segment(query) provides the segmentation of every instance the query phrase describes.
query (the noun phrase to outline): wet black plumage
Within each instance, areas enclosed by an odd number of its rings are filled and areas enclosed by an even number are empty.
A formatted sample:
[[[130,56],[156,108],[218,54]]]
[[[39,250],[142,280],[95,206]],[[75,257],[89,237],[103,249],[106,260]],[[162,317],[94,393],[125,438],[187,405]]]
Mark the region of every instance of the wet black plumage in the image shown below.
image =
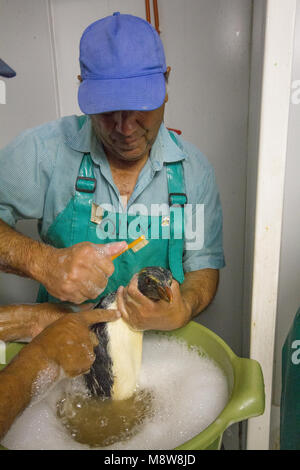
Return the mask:
[[[88,388],[92,395],[96,395],[105,398],[111,398],[114,379],[112,371],[113,365],[113,359],[110,355],[108,346],[110,340],[107,323],[99,323],[92,326],[92,329],[99,339],[99,344],[95,349],[96,358],[89,372],[85,376],[85,381]],[[164,300],[170,302],[172,299],[171,282],[172,284],[172,275],[170,271],[164,268],[156,267],[147,267],[141,270],[138,274],[138,287],[142,294],[154,301]],[[95,308],[110,309],[115,300],[116,296],[116,291],[102,298]]]

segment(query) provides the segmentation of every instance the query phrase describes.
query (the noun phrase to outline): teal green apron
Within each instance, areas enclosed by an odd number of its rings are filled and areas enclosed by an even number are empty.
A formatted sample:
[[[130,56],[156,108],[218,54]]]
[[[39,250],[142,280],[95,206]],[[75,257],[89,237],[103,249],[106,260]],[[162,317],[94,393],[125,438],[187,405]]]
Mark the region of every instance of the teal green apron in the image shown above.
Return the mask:
[[[160,266],[171,270],[174,278],[181,284],[184,279],[182,263],[184,236],[184,205],[187,201],[184,183],[183,171],[181,162],[167,163],[167,177],[170,211],[170,217],[156,216],[129,215],[125,213],[103,211],[100,222],[96,223],[91,220],[93,201],[97,182],[94,176],[93,163],[90,154],[84,154],[75,184],[75,195],[70,200],[66,207],[56,218],[50,227],[44,241],[57,248],[68,247],[78,243],[88,241],[95,244],[102,244],[125,240],[129,243],[144,233],[149,242],[145,247],[136,252],[129,250],[114,260],[115,271],[109,279],[105,291],[96,299],[91,302],[98,302],[100,298],[115,290],[121,285],[127,286],[133,275],[141,269],[148,266]],[[37,302],[60,302],[47,292],[44,286],[40,286]],[[78,119],[81,127],[86,118],[83,116]],[[175,136],[170,132],[172,139],[176,142]]]

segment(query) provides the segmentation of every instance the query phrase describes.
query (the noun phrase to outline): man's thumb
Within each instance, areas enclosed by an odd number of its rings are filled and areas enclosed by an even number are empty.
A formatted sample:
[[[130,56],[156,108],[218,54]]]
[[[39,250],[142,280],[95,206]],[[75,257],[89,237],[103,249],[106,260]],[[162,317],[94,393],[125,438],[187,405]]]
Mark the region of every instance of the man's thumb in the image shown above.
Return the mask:
[[[98,323],[112,321],[119,319],[121,316],[120,311],[116,310],[95,309],[91,311],[85,311],[80,314],[84,320],[88,327],[89,326]]]
[[[104,244],[94,245],[97,251],[98,256],[102,257],[103,256],[111,256],[111,257],[126,250],[127,246],[127,242],[126,241],[122,241],[120,242],[116,242]]]
[[[104,250],[106,255],[112,256],[116,254],[120,253],[126,250],[127,246],[127,244],[125,241],[110,243],[103,245],[103,247]]]

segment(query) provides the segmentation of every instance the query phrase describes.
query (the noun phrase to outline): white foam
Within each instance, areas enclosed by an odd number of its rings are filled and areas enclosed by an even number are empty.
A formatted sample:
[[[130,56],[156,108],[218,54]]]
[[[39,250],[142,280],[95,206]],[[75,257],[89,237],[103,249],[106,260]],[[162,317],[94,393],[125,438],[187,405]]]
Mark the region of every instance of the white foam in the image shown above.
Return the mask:
[[[144,340],[142,368],[139,383],[139,387],[153,390],[155,415],[148,418],[137,435],[128,441],[104,448],[110,450],[119,449],[124,450],[147,449],[151,450],[172,449],[190,439],[206,428],[220,413],[227,403],[228,397],[227,381],[223,373],[210,359],[200,356],[196,350],[189,350],[186,345],[175,340],[161,335],[147,334]],[[26,409],[23,414],[19,417],[3,440],[2,445],[10,449],[89,449],[89,447],[73,441],[61,423],[56,417],[55,405],[62,392],[64,386],[83,387],[78,379],[71,385],[70,381],[60,383],[49,395],[46,399]]]

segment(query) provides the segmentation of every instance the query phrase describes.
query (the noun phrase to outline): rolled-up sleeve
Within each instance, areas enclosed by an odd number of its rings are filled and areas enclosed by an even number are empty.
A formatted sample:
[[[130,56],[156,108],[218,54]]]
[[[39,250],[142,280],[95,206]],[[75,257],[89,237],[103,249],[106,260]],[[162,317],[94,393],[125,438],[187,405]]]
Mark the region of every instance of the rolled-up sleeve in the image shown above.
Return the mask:
[[[213,168],[209,165],[205,172],[201,172],[195,185],[197,189],[194,199],[189,207],[190,214],[188,210],[185,215],[185,247],[183,259],[183,267],[185,272],[188,272],[208,268],[219,269],[225,266],[223,250],[223,238],[222,234],[223,224],[222,211],[219,193],[216,182]]]
[[[13,227],[19,219],[41,219],[43,215],[45,196],[49,183],[50,177],[53,167],[53,159],[47,155],[43,141],[32,130],[24,132],[6,147],[0,151],[0,218],[8,224]]]

